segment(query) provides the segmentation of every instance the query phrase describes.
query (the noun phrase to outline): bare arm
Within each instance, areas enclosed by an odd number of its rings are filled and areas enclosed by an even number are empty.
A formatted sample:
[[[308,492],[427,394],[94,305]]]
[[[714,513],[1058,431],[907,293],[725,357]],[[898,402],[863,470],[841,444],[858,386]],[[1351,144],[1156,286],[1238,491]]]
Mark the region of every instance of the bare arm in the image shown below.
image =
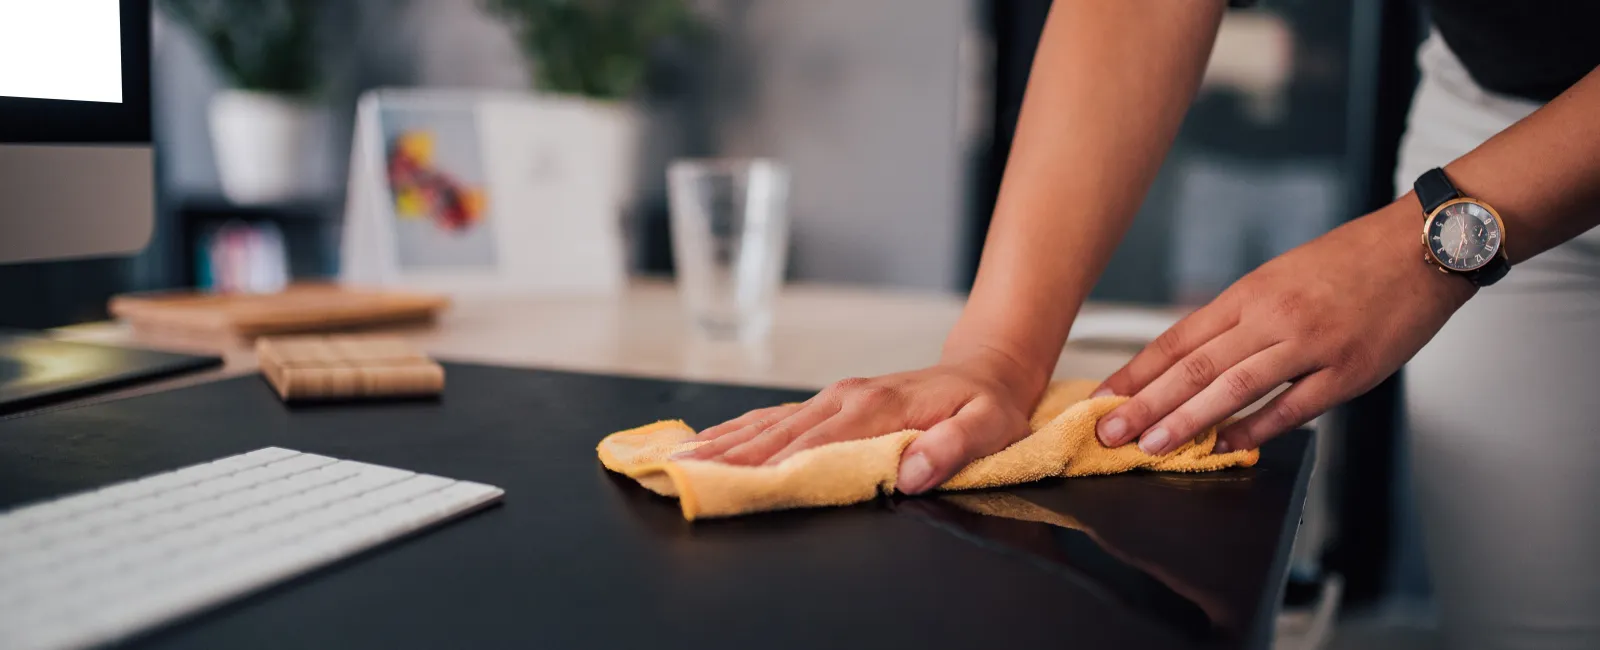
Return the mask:
[[[1164,454],[1287,382],[1294,384],[1262,408],[1222,432],[1220,446],[1251,448],[1371,388],[1411,358],[1477,290],[1466,280],[1437,273],[1423,263],[1418,242],[1423,217],[1415,196],[1409,193],[1393,203],[1275,259],[1239,281],[1211,303],[1177,325],[1106,381],[1107,390],[1135,398],[1100,421],[1100,436],[1108,446],[1138,439],[1147,452]],[[1461,191],[1495,206],[1506,223],[1506,252],[1516,264],[1600,224],[1600,70],[1595,70],[1545,106],[1445,167]]]
[[[997,451],[1028,434],[1027,421],[1047,382],[1078,309],[1127,228],[1172,141],[1200,81],[1223,11],[1223,0],[1058,0],[1051,10],[1036,57],[1015,140],[973,292],[935,367],[880,377],[840,381],[803,404],[757,410],[701,433],[710,442],[687,456],[738,464],[777,463],[801,450],[839,440],[870,437],[908,428],[927,430],[904,452],[897,489],[912,494],[935,487],[972,460]]]
[[[1448,174],[1463,192],[1495,206],[1507,223],[1507,253],[1513,263],[1521,262],[1600,224],[1600,68],[1595,69],[1554,100],[1445,167]]]
[[[1224,8],[1220,1],[1123,0],[1116,2],[1057,2],[1052,9],[1034,61],[1016,135],[973,290],[964,314],[946,342],[945,361],[959,362],[971,357],[998,354],[1015,366],[1012,384],[1023,396],[1036,398],[1046,384],[1078,310],[1130,224],[1172,142],[1200,81]]]

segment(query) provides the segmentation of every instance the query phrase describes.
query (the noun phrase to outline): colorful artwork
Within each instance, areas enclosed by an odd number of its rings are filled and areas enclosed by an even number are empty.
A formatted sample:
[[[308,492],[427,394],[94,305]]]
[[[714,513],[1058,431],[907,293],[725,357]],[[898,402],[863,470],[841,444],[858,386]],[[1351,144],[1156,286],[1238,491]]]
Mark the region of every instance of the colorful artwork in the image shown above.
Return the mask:
[[[389,191],[397,258],[402,270],[443,270],[488,269],[498,267],[494,219],[492,215],[477,117],[471,108],[463,106],[387,107],[380,114],[384,175]]]
[[[415,129],[402,132],[391,143],[388,154],[387,173],[394,200],[396,216],[408,220],[426,220],[447,231],[464,232],[483,219],[486,203],[485,193],[482,188],[464,183],[438,168],[434,159],[435,135],[429,130]]]

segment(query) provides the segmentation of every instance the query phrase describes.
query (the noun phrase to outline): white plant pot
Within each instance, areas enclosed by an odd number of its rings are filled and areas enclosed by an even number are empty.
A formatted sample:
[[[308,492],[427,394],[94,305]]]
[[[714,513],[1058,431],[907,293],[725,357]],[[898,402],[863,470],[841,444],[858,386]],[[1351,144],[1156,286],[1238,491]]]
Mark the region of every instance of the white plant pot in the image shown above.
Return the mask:
[[[291,97],[250,91],[227,89],[214,94],[209,106],[209,120],[215,159],[223,191],[228,199],[239,204],[261,204],[301,198],[308,192],[303,172],[318,152],[316,139],[322,113],[316,106]]]
[[[613,212],[609,215],[616,225],[620,245],[623,251],[621,265],[629,265],[627,251],[633,250],[637,244],[629,240],[637,234],[629,219],[640,198],[641,183],[640,172],[644,118],[637,108],[627,103],[579,100],[589,117],[587,129],[593,136],[593,141],[603,145],[597,153],[604,161],[601,167],[607,171],[600,185],[610,189]]]
[[[522,178],[543,195],[545,209],[558,208],[572,222],[570,237],[586,239],[602,232],[609,239],[604,250],[617,252],[604,263],[625,272],[632,233],[626,220],[639,199],[642,116],[633,105],[558,94],[536,94],[517,120],[528,135],[501,145],[523,149],[512,154],[528,161],[508,163],[504,168],[529,170]]]
[[[588,189],[606,194],[615,212],[612,217],[620,220],[636,200],[641,117],[633,106],[625,103],[558,95],[541,95],[539,105],[543,107],[541,118],[557,129],[577,134],[588,145],[586,154],[595,158],[594,164],[590,169],[599,172],[589,179]]]

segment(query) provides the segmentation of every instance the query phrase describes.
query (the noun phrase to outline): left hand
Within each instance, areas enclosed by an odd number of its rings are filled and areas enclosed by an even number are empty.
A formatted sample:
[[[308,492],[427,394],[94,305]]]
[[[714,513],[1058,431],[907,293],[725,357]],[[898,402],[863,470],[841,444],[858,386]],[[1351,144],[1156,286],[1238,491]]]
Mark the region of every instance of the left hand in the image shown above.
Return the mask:
[[[1227,427],[1219,436],[1216,452],[1253,448],[1372,388],[1410,359],[1477,290],[1466,279],[1444,275],[1425,263],[1418,239],[1423,223],[1414,198],[1408,195],[1378,211],[1344,225],[1269,262],[1238,281],[1208,305],[1181,320],[1105,381],[1097,394],[1132,395],[1132,399],[1100,420],[1097,431],[1104,445],[1119,446],[1138,438],[1141,449],[1150,454],[1166,454],[1290,381],[1294,384],[1260,409]]]

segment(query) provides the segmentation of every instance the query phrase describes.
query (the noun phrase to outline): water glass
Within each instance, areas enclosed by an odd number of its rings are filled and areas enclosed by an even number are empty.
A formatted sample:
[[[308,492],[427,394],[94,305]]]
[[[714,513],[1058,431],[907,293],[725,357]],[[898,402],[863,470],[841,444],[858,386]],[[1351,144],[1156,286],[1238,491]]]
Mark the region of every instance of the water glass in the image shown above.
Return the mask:
[[[718,159],[673,161],[668,170],[671,233],[679,293],[696,332],[713,340],[761,341],[770,332],[774,301],[782,282],[788,243],[789,226],[786,207],[789,183],[788,171],[776,161],[764,159]]]

